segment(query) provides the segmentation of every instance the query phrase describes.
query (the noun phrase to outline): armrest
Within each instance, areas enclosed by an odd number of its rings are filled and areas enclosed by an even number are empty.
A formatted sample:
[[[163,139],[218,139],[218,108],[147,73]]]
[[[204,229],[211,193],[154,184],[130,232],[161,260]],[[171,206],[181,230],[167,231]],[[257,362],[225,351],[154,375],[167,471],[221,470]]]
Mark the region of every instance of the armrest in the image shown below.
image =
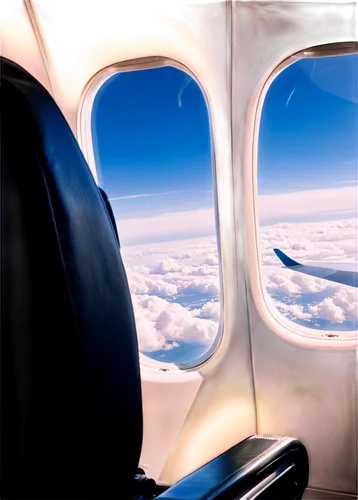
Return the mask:
[[[259,499],[287,500],[300,498],[308,482],[308,457],[304,446],[298,440],[291,438],[254,435],[234,446],[197,470],[181,480],[156,498],[163,500],[212,500],[237,498],[242,500]]]

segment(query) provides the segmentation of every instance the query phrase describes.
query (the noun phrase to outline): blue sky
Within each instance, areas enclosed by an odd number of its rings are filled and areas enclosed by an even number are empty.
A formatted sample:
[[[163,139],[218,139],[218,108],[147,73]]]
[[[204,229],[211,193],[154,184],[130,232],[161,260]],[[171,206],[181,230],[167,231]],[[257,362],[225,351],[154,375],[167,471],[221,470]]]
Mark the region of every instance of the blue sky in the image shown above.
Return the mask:
[[[357,180],[357,144],[358,130],[357,99],[358,95],[357,78],[357,55],[341,57],[331,57],[319,59],[305,59],[294,64],[282,72],[275,80],[267,93],[261,119],[259,143],[258,172],[258,181],[260,194],[331,187],[343,182]]]
[[[96,158],[100,160],[100,181],[111,198],[161,193],[166,193],[159,196],[144,196],[113,201],[113,207],[119,217],[130,217],[146,214],[153,214],[171,210],[189,210],[199,205],[212,206],[212,175],[209,126],[207,107],[202,92],[194,80],[180,70],[170,67],[166,67],[136,72],[121,73],[109,79],[98,92],[95,102],[93,118],[93,130],[97,139],[96,150]]]
[[[192,211],[213,206],[209,116],[202,92],[194,80],[177,68],[165,67],[149,70],[121,73],[110,78],[101,88],[96,96],[92,118],[92,126],[97,164],[100,168],[100,182],[112,200],[113,209],[118,220],[148,217],[170,212]],[[290,66],[277,77],[269,89],[263,108],[259,138],[258,175],[258,191],[262,195],[327,188],[353,186],[357,178],[357,55],[302,60]],[[283,213],[271,219],[270,223],[286,219]]]

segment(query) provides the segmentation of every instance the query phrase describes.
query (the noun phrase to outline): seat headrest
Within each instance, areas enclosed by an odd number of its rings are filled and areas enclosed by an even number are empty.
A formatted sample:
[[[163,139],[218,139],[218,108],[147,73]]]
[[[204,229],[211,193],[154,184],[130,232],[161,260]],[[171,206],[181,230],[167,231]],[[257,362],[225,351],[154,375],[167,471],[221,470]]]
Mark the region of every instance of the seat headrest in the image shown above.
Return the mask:
[[[5,58],[1,58],[2,168],[2,291],[1,295],[2,315],[2,462],[3,467],[2,498],[126,498],[139,460],[142,438],[142,414],[138,348],[131,299],[114,229],[102,198],[75,138],[57,105],[44,87],[22,68]]]

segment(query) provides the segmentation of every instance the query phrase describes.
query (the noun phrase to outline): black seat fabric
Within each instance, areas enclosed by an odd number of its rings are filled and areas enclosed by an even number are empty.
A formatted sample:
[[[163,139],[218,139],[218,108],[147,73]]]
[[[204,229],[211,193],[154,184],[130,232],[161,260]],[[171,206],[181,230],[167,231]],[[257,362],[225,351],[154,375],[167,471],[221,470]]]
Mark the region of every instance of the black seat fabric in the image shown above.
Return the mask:
[[[114,214],[113,210],[108,197],[105,191],[100,187],[99,186],[99,190],[102,197],[104,201],[109,216],[111,220],[114,231],[119,245],[120,245],[118,233]]]
[[[75,139],[60,111],[49,94],[29,73],[10,61],[1,58],[1,95],[2,135],[1,167],[2,171],[2,254],[1,258],[2,284],[1,294],[2,380],[2,498],[40,499],[49,498],[94,499],[128,498],[139,459],[142,439],[142,414],[138,348],[131,299],[114,229],[102,198]]]

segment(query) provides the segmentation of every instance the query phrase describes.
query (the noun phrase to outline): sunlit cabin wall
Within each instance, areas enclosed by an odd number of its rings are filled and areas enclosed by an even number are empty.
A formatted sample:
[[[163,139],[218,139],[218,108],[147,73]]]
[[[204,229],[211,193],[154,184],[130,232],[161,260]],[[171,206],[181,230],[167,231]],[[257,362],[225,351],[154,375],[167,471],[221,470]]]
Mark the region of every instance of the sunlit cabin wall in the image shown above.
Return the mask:
[[[247,248],[249,307],[251,327],[258,433],[296,436],[307,446],[310,462],[310,487],[357,493],[357,421],[356,342],[353,334],[350,340],[335,341],[314,337],[313,331],[294,324],[275,311],[266,307],[259,274],[260,246],[256,197],[257,187],[257,137],[260,118],[258,106],[259,95],[266,80],[279,63],[296,52],[315,45],[356,40],[356,4],[343,2],[299,2],[257,2],[253,3],[235,2],[233,6],[233,130],[236,233],[243,239],[242,226],[247,225],[247,245],[241,238],[240,243]],[[243,208],[242,179],[246,176],[246,214]]]
[[[196,35],[184,19],[167,20],[166,25],[172,21],[176,22],[174,29],[160,33],[128,34],[119,34],[96,39],[83,45],[82,49],[77,54],[77,58],[74,64],[70,65],[63,64],[54,56],[52,47],[47,41],[44,31],[42,38],[48,63],[51,80],[57,102],[68,121],[75,135],[77,135],[77,115],[80,98],[85,87],[92,77],[105,68],[114,64],[129,60],[148,57],[169,57],[185,64],[200,80],[205,80],[206,90],[215,107],[216,97],[213,93],[211,82],[206,74],[212,72],[202,64],[200,53],[196,46]],[[161,103],[157,102],[153,104],[153,111],[158,108],[158,116],[165,120],[165,110],[161,110]],[[41,11],[33,9],[36,13],[39,25],[41,25]]]
[[[256,427],[254,392],[251,361],[248,303],[245,279],[244,258],[243,221],[233,209],[234,194],[232,180],[231,91],[232,80],[231,63],[231,7],[229,3],[207,4],[206,11],[188,16],[192,25],[192,49],[200,53],[200,68],[206,71],[206,79],[213,91],[210,96],[218,114],[220,113],[221,121],[214,130],[218,134],[217,149],[217,165],[224,286],[223,294],[225,307],[223,349],[218,351],[218,356],[203,370],[204,378],[198,394],[171,451],[162,472],[161,479],[174,482],[251,434],[255,433]],[[175,20],[165,21],[175,31]],[[241,189],[241,205],[237,210],[243,210],[243,192]],[[235,236],[235,225],[239,230]]]
[[[51,85],[44,61],[29,13],[25,3],[21,0],[2,0],[0,8],[0,52],[1,56],[8,58],[23,67],[28,71],[45,86],[47,90],[51,91]]]
[[[256,428],[254,394],[252,377],[247,296],[244,269],[243,239],[236,240],[232,182],[231,113],[231,31],[230,6],[226,2],[210,3],[189,5],[184,13],[185,19],[172,19],[161,16],[156,17],[167,26],[168,31],[138,35],[117,35],[96,40],[84,46],[75,63],[70,66],[63,65],[56,60],[48,43],[45,40],[52,85],[57,102],[77,136],[77,116],[81,95],[89,80],[99,71],[118,62],[144,57],[159,56],[171,58],[185,65],[194,73],[207,94],[214,133],[214,144],[216,163],[222,261],[224,309],[222,345],[217,355],[203,371],[204,378],[197,395],[171,451],[160,478],[167,481],[175,481],[254,432]],[[153,109],[158,111],[158,120],[172,119],[166,116],[160,102],[153,102]],[[149,425],[158,426],[158,422],[153,422]],[[117,117],[120,121],[126,117]],[[143,390],[146,398],[144,381]],[[160,144],[156,145],[160,152]]]

